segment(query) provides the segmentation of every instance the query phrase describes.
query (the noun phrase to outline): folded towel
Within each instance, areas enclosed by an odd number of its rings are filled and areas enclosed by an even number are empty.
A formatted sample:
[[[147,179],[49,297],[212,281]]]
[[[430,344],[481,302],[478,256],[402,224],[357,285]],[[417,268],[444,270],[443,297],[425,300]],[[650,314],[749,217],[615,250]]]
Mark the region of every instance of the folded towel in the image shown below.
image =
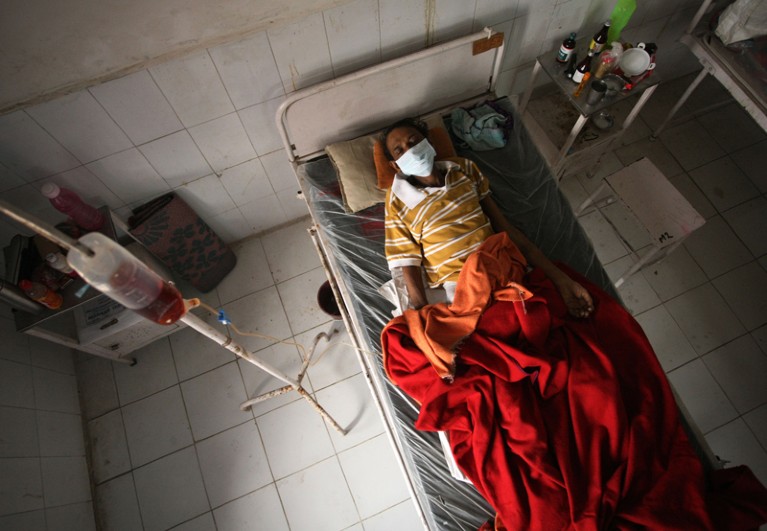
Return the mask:
[[[489,102],[486,102],[471,109],[455,108],[451,114],[451,129],[454,135],[467,144],[470,149],[477,151],[485,151],[504,147],[507,140],[507,133],[513,126],[513,116],[500,107]]]

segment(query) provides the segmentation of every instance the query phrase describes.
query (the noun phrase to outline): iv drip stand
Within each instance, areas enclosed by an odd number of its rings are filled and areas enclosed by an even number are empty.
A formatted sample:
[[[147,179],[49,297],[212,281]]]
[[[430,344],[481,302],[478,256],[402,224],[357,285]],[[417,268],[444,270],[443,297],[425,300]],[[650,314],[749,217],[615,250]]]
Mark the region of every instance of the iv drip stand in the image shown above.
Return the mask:
[[[314,347],[304,361],[298,379],[294,380],[275,368],[255,357],[240,345],[195,315],[188,312],[179,319],[193,329],[211,339],[232,352],[278,379],[289,385],[257,397],[242,404],[240,409],[247,410],[253,404],[262,400],[276,396],[290,390],[294,390],[310,403],[330,425],[343,435],[347,433],[301,385],[301,379],[311,359]]]
[[[257,358],[236,342],[195,315],[187,311],[179,320],[183,322],[188,326],[276,378],[289,385],[259,396],[242,404],[240,409],[247,410],[255,403],[291,390],[295,390],[314,407],[329,424],[343,435],[347,433],[322,407],[301,384],[302,379],[310,361],[317,341],[323,337],[329,340],[331,336],[323,332],[315,338],[315,343],[304,361],[297,379],[293,379],[265,362]],[[92,251],[46,222],[30,214],[21,212],[6,202],[0,199],[0,211],[9,217],[67,250],[74,248],[92,255]],[[186,308],[195,307],[194,300],[190,301],[185,300]]]

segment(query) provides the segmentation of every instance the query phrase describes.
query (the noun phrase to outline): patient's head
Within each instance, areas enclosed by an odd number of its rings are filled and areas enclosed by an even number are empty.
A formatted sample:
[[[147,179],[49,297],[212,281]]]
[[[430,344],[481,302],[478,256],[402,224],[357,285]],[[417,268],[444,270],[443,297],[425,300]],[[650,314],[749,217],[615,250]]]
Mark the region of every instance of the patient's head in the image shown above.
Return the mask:
[[[411,148],[422,140],[427,137],[428,129],[425,123],[413,118],[405,118],[394,123],[385,129],[381,136],[381,141],[383,145],[385,154],[388,160],[394,161]]]
[[[406,119],[395,123],[385,130],[383,136],[384,152],[389,160],[389,164],[396,170],[406,175],[420,177],[428,177],[432,174],[436,152],[427,139],[428,130],[425,124],[414,119]]]

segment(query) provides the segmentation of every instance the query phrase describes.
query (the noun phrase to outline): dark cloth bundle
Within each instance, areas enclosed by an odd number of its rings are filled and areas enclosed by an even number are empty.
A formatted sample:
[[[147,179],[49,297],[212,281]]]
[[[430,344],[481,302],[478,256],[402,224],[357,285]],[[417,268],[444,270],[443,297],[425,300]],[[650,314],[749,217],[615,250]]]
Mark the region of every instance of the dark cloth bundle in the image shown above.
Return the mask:
[[[236,263],[236,256],[223,240],[176,194],[172,192],[155,199],[133,210],[133,214],[129,219],[129,228],[131,235],[144,245],[150,252],[169,267],[183,279],[202,292],[211,291],[232,270]]]

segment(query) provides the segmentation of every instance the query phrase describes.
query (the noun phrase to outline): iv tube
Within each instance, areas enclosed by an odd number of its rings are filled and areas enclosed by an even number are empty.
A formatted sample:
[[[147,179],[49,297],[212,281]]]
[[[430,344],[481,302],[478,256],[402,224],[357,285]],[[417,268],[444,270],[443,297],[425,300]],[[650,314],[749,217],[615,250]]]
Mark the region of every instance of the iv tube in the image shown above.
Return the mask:
[[[185,308],[182,295],[175,286],[163,279],[119,244],[101,233],[93,232],[81,237],[78,241],[83,247],[91,250],[94,254],[90,255],[76,247],[70,250],[66,258],[70,265],[88,283],[124,306],[135,311],[144,317],[160,324],[172,324],[185,314]]]

